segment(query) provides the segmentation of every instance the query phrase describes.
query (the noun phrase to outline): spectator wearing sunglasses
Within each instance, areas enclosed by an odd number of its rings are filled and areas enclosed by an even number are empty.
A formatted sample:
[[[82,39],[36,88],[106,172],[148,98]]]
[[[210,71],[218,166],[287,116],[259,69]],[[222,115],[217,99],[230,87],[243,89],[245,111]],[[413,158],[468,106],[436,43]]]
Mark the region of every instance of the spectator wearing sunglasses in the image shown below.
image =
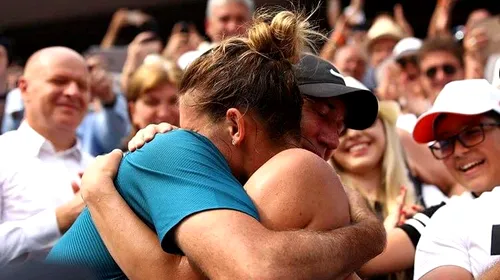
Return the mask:
[[[425,231],[418,243],[415,259],[415,279],[471,279],[478,276],[491,265],[500,259],[500,216],[493,213],[500,213],[500,187],[500,173],[497,168],[500,164],[500,91],[483,79],[472,80],[454,81],[445,86],[431,109],[419,118],[413,134],[414,139],[421,143],[433,142],[429,146],[434,156],[443,162],[455,179],[474,194],[477,199],[451,199],[433,215],[431,220],[421,219],[420,223],[426,224]]]
[[[394,59],[401,68],[401,81],[403,85],[405,85],[418,79],[420,74],[420,69],[418,68],[417,55],[422,45],[422,40],[414,37],[405,38],[398,42],[394,48],[393,53]]]
[[[429,97],[431,102],[433,102],[439,92],[443,89],[445,85],[452,81],[464,79],[464,68],[463,51],[460,45],[451,37],[433,37],[424,41],[418,55],[419,66],[421,74],[421,82],[424,90]]]

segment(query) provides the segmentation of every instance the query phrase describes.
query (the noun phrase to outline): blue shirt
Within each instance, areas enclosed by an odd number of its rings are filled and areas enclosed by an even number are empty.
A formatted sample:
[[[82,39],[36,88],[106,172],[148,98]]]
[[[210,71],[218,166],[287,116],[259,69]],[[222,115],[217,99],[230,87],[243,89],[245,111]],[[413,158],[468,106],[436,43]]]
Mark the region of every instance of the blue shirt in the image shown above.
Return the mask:
[[[169,253],[182,254],[172,233],[176,226],[188,216],[204,211],[215,209],[229,209],[242,212],[258,219],[257,210],[239,182],[232,174],[227,162],[217,148],[206,138],[196,133],[185,130],[177,130],[169,133],[156,135],[153,141],[137,151],[125,155],[120,165],[115,183],[119,192],[138,216],[151,228],[155,230],[164,250]],[[88,209],[85,209],[73,225],[52,250],[48,257],[48,261],[89,267],[95,271],[101,279],[119,279],[125,277],[110,255],[103,243],[91,219]],[[140,237],[136,240],[130,240],[130,242],[140,242]]]

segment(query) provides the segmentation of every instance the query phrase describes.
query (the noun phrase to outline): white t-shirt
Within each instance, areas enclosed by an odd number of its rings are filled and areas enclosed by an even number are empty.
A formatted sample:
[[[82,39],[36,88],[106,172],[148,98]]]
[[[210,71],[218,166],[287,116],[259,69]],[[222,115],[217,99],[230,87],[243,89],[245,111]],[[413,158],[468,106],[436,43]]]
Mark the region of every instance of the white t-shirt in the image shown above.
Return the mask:
[[[415,126],[417,122],[417,117],[413,114],[401,114],[398,118],[396,123],[396,127],[404,130],[411,134],[412,134]]]
[[[492,192],[483,193],[481,197],[473,200],[467,199],[459,199],[451,200],[434,214],[420,240],[418,244],[415,258],[414,279],[419,279],[432,270],[441,266],[456,266],[467,269],[475,278],[500,259],[500,187],[496,187]]]

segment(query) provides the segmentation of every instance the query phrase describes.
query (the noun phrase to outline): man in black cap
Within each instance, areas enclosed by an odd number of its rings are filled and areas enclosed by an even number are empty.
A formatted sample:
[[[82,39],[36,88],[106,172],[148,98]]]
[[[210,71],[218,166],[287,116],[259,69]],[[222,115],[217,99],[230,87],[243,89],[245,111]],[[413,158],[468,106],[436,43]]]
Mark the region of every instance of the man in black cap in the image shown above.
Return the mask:
[[[333,152],[339,144],[339,136],[347,129],[363,130],[371,126],[377,117],[378,111],[378,102],[375,96],[370,91],[346,86],[344,78],[332,64],[314,55],[305,54],[297,66],[297,77],[300,90],[304,98],[304,103],[302,117],[302,133],[303,137],[302,148],[309,150],[326,160],[330,159]]]
[[[226,274],[243,265],[248,271],[263,260],[271,260],[264,266],[257,265],[258,273],[256,278],[288,275],[293,271],[300,271],[300,275],[310,277],[329,275],[334,278],[344,278],[374,256],[380,253],[385,243],[384,229],[362,199],[354,193],[348,193],[352,225],[339,229],[322,232],[304,231],[286,232],[286,241],[276,244],[269,240],[264,244],[253,244],[260,242],[257,238],[246,246],[253,249],[248,252],[249,263],[241,264],[232,259],[228,259],[222,264],[207,258],[211,267],[217,267]],[[153,232],[137,218],[114,188],[113,182],[121,157],[117,151],[101,158],[87,171],[93,179],[92,183],[84,184],[87,202],[95,224],[112,255],[124,271],[132,272],[136,271],[146,278],[155,278],[166,273],[175,278],[185,278],[185,270],[190,268],[189,263],[182,261],[175,256],[163,253]],[[306,54],[297,67],[299,86],[305,98],[302,123],[302,147],[327,160],[338,145],[339,137],[346,128],[357,129],[364,129],[371,126],[376,119],[378,110],[378,101],[371,92],[346,86],[343,78],[334,66],[316,56]],[[266,178],[251,179],[248,184],[256,183],[262,189],[266,188],[276,190],[275,196],[283,195],[278,191],[283,183],[274,182],[268,175],[279,169],[277,165],[288,166],[294,163],[293,159],[287,162],[274,162],[267,166],[263,172]],[[277,206],[275,216],[267,216],[263,219],[282,219],[284,214],[292,220],[306,214],[284,209]],[[313,182],[313,172],[304,174],[289,174],[282,179],[287,181]],[[300,195],[296,198],[305,200],[301,204],[315,208],[320,207],[317,201],[313,202]],[[263,232],[251,227],[244,227],[248,236],[261,236]],[[252,258],[250,252],[256,252],[264,247],[271,255],[261,254],[258,260]],[[160,128],[168,126],[164,124],[159,126],[149,126],[149,133],[165,132]],[[224,246],[227,241],[221,235],[218,244],[207,243],[206,246]],[[249,195],[258,202],[262,197],[245,187]],[[295,267],[297,260],[303,260],[304,253],[309,256],[307,261]],[[335,215],[335,210],[330,209],[323,211],[324,215]],[[312,187],[302,191],[314,193],[316,188]],[[122,242],[139,239],[141,246],[134,242]],[[237,226],[238,221],[234,220],[229,226]],[[285,196],[292,196],[295,194],[286,192]],[[281,251],[272,251],[279,247]]]

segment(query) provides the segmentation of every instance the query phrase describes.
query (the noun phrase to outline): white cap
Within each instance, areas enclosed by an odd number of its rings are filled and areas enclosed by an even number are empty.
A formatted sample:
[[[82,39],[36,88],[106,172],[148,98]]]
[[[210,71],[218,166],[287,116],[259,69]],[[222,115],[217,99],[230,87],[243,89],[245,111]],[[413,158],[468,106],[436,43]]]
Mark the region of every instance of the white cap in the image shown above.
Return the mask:
[[[435,119],[441,114],[445,113],[465,115],[478,115],[493,110],[500,113],[500,90],[491,85],[486,79],[469,79],[450,82],[443,89],[437,97],[431,109],[419,117],[415,126],[413,133],[413,138],[420,143],[427,143],[434,140],[434,133],[433,128]]]
[[[419,50],[421,47],[423,43],[420,39],[413,37],[408,37],[410,38],[405,38],[399,41],[395,46],[393,50],[393,55],[395,59],[396,60],[404,56],[416,54]]]

